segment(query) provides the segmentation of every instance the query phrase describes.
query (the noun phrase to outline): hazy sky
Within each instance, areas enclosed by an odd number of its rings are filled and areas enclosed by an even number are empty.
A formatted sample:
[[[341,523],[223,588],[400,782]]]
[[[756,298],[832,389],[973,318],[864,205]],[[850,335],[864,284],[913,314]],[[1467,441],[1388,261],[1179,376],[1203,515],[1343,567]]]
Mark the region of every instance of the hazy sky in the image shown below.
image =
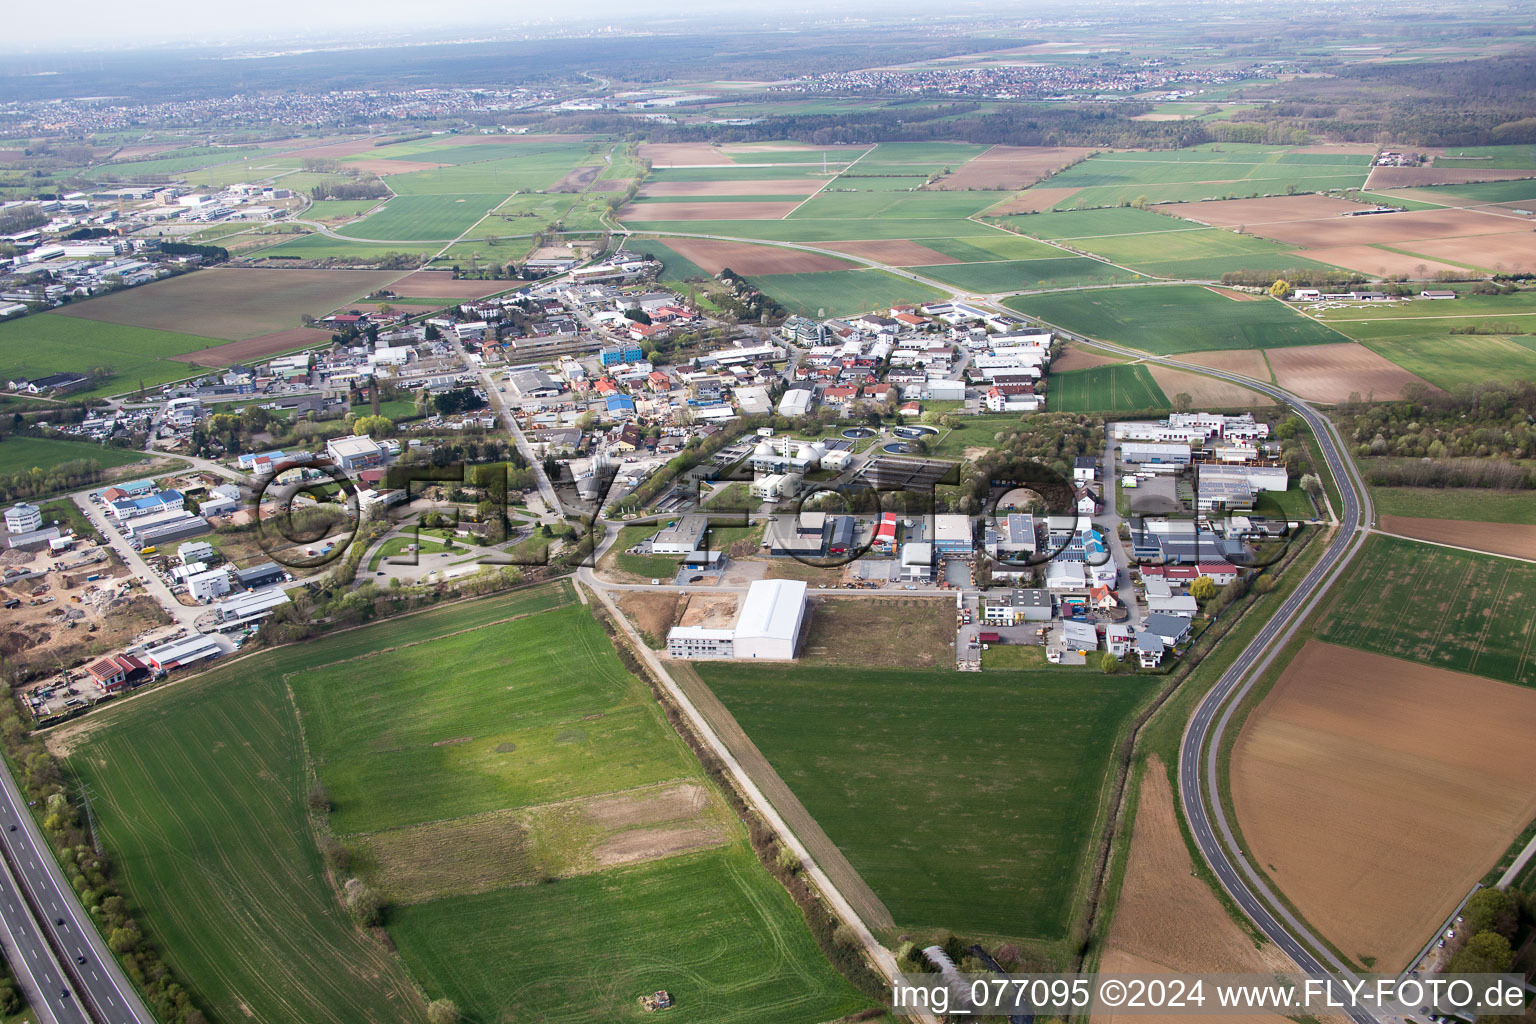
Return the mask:
[[[237,43],[247,40],[301,40],[310,32],[330,40],[353,32],[366,39],[395,32],[417,32],[497,35],[522,29],[600,27],[606,18],[631,23],[651,15],[671,18],[697,11],[738,12],[745,18],[772,18],[771,10],[866,6],[879,11],[876,0],[842,0],[834,4],[801,0],[755,0],[747,9],[729,0],[647,0],[643,7],[627,0],[563,0],[556,4],[526,0],[456,0],[450,3],[424,3],[419,0],[265,0],[257,4],[209,3],[204,0],[143,0],[132,4],[114,0],[77,0],[63,9],[36,3],[12,3],[4,16],[5,29],[0,49],[53,50],[110,45],[137,46],[158,43]]]

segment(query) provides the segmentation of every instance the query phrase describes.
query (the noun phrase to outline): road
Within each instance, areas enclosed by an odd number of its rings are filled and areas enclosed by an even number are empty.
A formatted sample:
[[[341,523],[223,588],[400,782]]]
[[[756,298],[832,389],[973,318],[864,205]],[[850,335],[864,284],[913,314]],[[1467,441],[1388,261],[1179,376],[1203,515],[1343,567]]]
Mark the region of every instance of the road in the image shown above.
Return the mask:
[[[1374,516],[1368,493],[1331,422],[1297,396],[1265,382],[1091,339],[1057,328],[1057,334],[1087,346],[1226,379],[1264,393],[1292,409],[1307,422],[1340,489],[1344,503],[1337,532],[1318,561],[1196,708],[1182,741],[1179,760],[1180,800],[1196,843],[1221,884],[1260,930],[1309,974],[1336,973],[1352,979],[1355,974],[1286,906],[1241,852],[1219,796],[1218,761],[1224,735],[1236,709],[1313,608],[1317,599],[1345,569],[1368,537]],[[1376,1024],[1380,1018],[1365,1010],[1351,1010],[1348,1015],[1359,1024]]]
[[[5,931],[21,955],[12,965],[42,1000],[41,1015],[60,1024],[95,1021],[99,1024],[155,1024],[155,1020],[130,984],[70,886],[36,823],[28,812],[24,798],[8,770],[0,773],[0,841],[17,872],[0,871],[0,901],[7,909],[3,916]],[[39,919],[23,906],[16,884],[26,889],[43,915]],[[63,964],[49,944],[62,954]]]

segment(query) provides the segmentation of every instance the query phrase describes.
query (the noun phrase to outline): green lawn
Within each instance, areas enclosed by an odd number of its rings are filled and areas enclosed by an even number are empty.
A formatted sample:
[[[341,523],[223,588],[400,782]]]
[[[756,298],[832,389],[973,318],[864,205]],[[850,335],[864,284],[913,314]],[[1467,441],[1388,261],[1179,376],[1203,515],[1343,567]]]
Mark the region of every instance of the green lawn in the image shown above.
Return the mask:
[[[1536,492],[1465,488],[1405,488],[1372,486],[1369,492],[1378,514],[1418,518],[1463,520],[1530,525],[1536,525]]]
[[[440,553],[445,550],[444,545],[425,536],[421,537],[419,541],[410,536],[399,536],[385,541],[370,558],[367,569],[371,573],[379,570],[386,558],[409,558],[416,554],[425,554]],[[418,549],[414,552],[406,550],[413,545]]]
[[[1104,366],[1049,375],[1047,408],[1057,412],[1131,412],[1147,410],[1164,410],[1170,408],[1169,400],[1143,364]]]
[[[334,221],[359,217],[383,203],[382,199],[366,199],[364,200],[319,200],[312,202],[302,215],[305,219],[328,221]]]
[[[1340,342],[1347,339],[1274,300],[1238,301],[1193,284],[1139,288],[1111,289],[1024,296],[1005,301],[1013,309],[1082,334],[1159,354],[1204,350],[1277,347]]]
[[[145,460],[147,456],[139,452],[92,443],[68,440],[7,435],[0,444],[0,476],[30,471],[33,467],[47,470],[65,462],[76,460],[91,460],[97,462],[104,470]]]
[[[141,379],[147,387],[193,375],[197,368],[167,358],[226,343],[220,339],[110,323],[45,312],[0,324],[0,375],[0,379],[41,376],[62,371],[87,372],[98,366],[110,367],[113,375],[104,385],[69,397],[94,396],[136,389]]]
[[[1318,632],[1318,639],[1448,669],[1469,672],[1521,685],[1536,686],[1536,623],[1530,615],[1529,595],[1536,591],[1536,565],[1384,536],[1373,536],[1342,582]]]
[[[1092,863],[1091,843],[1115,736],[1153,687],[1147,679],[1067,670],[965,674],[948,670],[841,670],[832,675],[798,666],[757,666],[704,662],[696,670],[889,909],[899,928],[1052,941],[1066,937],[1082,879]]]
[[[466,194],[462,195],[403,195],[392,199],[376,213],[348,226],[344,234],[352,237],[394,241],[451,240],[464,232],[501,203],[505,196],[500,194]]]
[[[868,269],[812,273],[765,275],[750,278],[751,283],[788,310],[808,316],[818,316],[823,309],[826,316],[839,316],[889,308],[894,303],[933,301],[944,296],[937,290],[883,271]]]

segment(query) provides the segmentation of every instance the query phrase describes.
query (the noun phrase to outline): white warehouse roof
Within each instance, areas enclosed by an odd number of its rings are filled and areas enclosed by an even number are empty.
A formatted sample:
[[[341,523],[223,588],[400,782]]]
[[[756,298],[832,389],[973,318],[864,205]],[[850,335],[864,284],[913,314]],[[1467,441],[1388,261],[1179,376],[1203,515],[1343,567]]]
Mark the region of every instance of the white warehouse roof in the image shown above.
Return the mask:
[[[736,639],[757,638],[792,641],[797,637],[806,599],[807,585],[804,581],[784,580],[761,580],[752,582],[739,615],[734,632]]]

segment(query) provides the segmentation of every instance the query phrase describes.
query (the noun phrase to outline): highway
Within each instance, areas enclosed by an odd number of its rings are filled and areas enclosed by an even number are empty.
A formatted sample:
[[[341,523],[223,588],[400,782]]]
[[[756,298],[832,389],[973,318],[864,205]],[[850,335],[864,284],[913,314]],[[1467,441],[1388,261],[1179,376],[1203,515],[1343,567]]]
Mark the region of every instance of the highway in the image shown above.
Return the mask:
[[[1368,493],[1331,422],[1296,395],[1262,381],[1098,341],[1053,326],[1056,333],[1084,345],[1229,380],[1266,394],[1292,409],[1307,422],[1342,495],[1344,508],[1340,511],[1340,527],[1317,562],[1199,704],[1184,734],[1179,755],[1180,800],[1196,843],[1221,884],[1259,929],[1309,974],[1335,973],[1353,979],[1354,973],[1286,906],[1242,854],[1218,795],[1218,759],[1223,736],[1235,710],[1290,639],[1322,593],[1343,572],[1368,537],[1374,516]],[[1377,1024],[1379,1017],[1361,1008],[1348,1013],[1359,1024]]]
[[[0,872],[0,905],[4,906],[3,922],[6,936],[21,957],[11,965],[33,998],[40,998],[39,1017],[62,1024],[155,1024],[155,1020],[119,967],[108,947],[66,880],[45,839],[27,809],[25,799],[8,771],[0,771],[0,841],[4,847],[6,870]],[[33,914],[17,887],[25,888],[41,916]]]

